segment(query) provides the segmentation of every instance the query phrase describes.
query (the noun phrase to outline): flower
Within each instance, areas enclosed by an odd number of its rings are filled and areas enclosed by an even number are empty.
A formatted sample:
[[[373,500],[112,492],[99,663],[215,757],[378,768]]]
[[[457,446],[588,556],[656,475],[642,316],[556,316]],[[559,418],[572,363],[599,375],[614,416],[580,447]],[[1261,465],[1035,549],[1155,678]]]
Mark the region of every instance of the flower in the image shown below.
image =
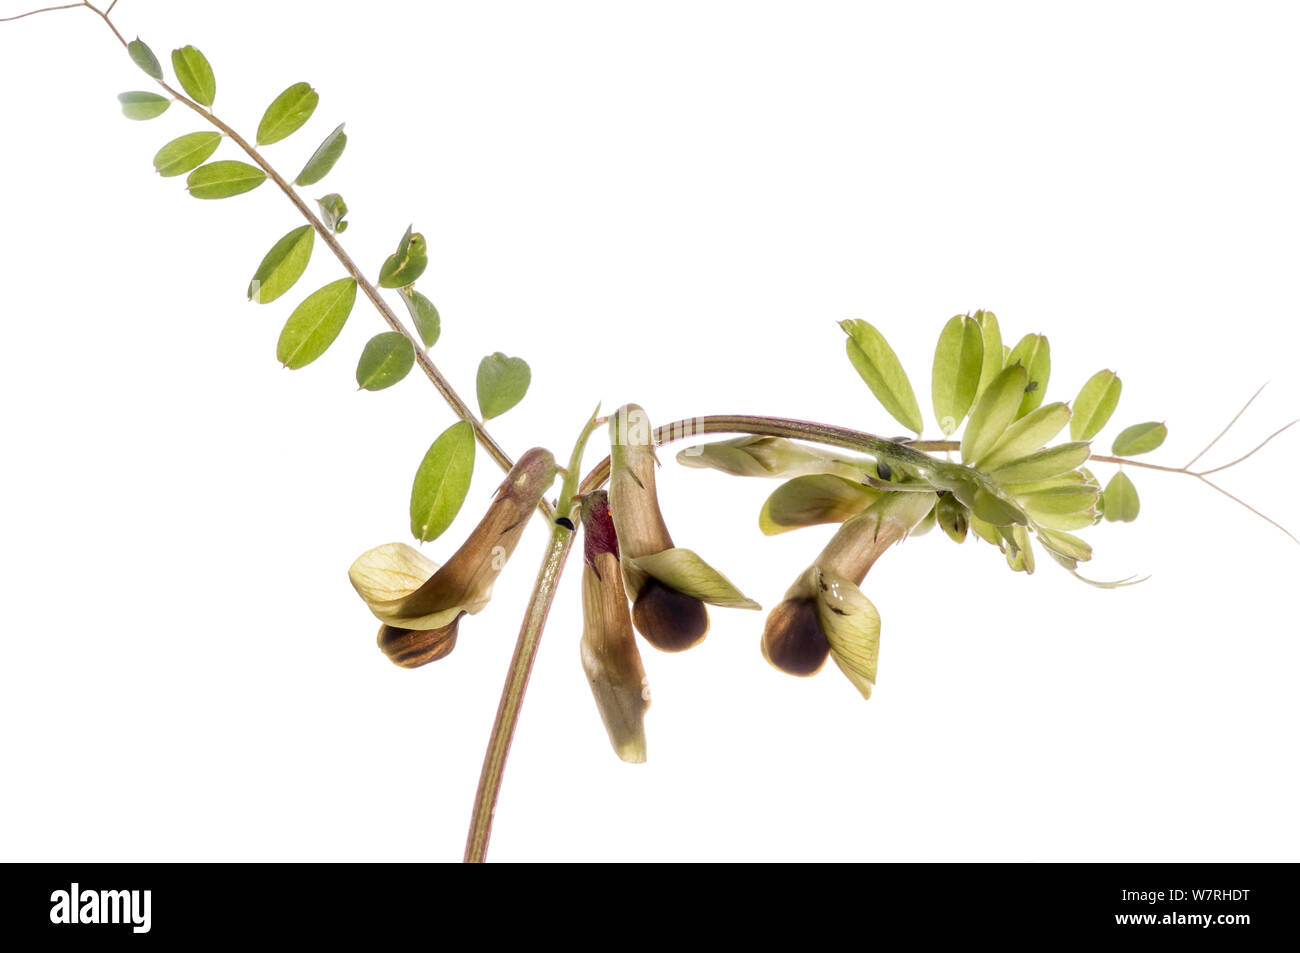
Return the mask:
[[[636,644],[619,559],[618,541],[609,510],[607,493],[596,491],[583,498],[581,519],[584,535],[584,567],[582,577],[583,631],[580,646],[582,663],[612,746],[622,760],[636,763],[645,762],[646,750],[643,719],[650,702],[648,682]]]
[[[655,480],[656,461],[651,427],[643,409],[630,403],[610,417],[611,471],[608,494],[613,522],[622,552],[621,566],[626,589],[633,603],[632,618],[636,628],[652,645],[664,651],[677,652],[698,644],[705,636],[710,625],[704,603],[730,607],[758,609],[760,605],[745,597],[729,580],[691,551],[674,546],[658,504]]]
[[[349,569],[349,580],[373,613],[383,624],[377,639],[380,648],[397,665],[414,668],[444,657],[454,648],[459,622],[465,614],[477,614],[489,601],[494,582],[514,550],[534,509],[555,478],[555,460],[549,451],[535,448],[524,454],[505,477],[483,518],[455,554],[441,567],[404,543],[388,543],[370,550],[358,558]]]
[[[876,676],[880,623],[878,612],[859,587],[872,565],[887,548],[905,538],[932,510],[937,500],[933,492],[888,492],[857,516],[845,521],[822,552],[788,590],[783,601],[768,615],[761,641],[762,654],[774,667],[792,675],[811,676],[820,670],[829,656],[864,696],[869,698]]]

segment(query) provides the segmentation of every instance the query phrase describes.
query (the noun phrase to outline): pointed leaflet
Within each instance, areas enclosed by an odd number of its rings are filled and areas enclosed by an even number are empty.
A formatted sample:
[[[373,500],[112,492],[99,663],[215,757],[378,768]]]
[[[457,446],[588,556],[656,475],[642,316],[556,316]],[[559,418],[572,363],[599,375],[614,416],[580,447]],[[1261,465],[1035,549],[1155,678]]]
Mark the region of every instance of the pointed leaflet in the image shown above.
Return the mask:
[[[409,313],[418,335],[426,349],[432,347],[440,337],[440,315],[436,308],[428,298],[411,287],[400,289],[400,295]]]
[[[1047,480],[1075,469],[1085,462],[1090,457],[1090,445],[1083,441],[1061,444],[1041,450],[1001,466],[989,475],[1002,484],[1024,484]]]
[[[324,222],[328,228],[336,233],[343,233],[347,228],[348,224],[344,219],[348,212],[347,204],[339,193],[332,193],[316,200]]]
[[[1107,485],[1103,493],[1103,508],[1104,518],[1108,521],[1116,521],[1131,522],[1137,518],[1140,508],[1140,503],[1137,491],[1130,478],[1121,470],[1116,472]]]
[[[999,441],[1016,416],[1024,395],[1027,373],[1023,367],[1015,365],[1000,371],[972,410],[961,444],[962,463],[970,464],[986,455]]]
[[[221,143],[222,135],[215,131],[201,131],[182,136],[164,145],[154,157],[153,162],[156,171],[166,178],[190,172],[206,161],[214,153]]]
[[[124,115],[129,119],[141,121],[155,118],[165,112],[172,103],[170,99],[151,92],[141,91],[133,91],[119,94],[118,98]]]
[[[1131,426],[1125,429],[1115,438],[1111,452],[1116,456],[1133,456],[1149,452],[1158,448],[1164,441],[1167,435],[1167,428],[1163,423],[1149,422]]]
[[[417,540],[426,541],[437,538],[450,526],[462,505],[470,487],[475,451],[475,437],[472,425],[462,420],[452,425],[435,440],[424,457],[415,476],[410,503],[410,530]]]
[[[973,318],[980,327],[983,343],[983,352],[982,365],[976,401],[1003,368],[1004,354],[998,321],[992,312],[980,310],[975,312]]]
[[[297,307],[284,326],[277,345],[277,356],[281,363],[292,369],[298,369],[314,361],[324,353],[340,333],[354,305],[357,291],[357,282],[351,278],[344,278],[327,285],[312,294]]]
[[[914,392],[897,356],[877,329],[864,320],[845,320],[839,324],[847,335],[846,350],[850,361],[876,397],[890,414],[911,431],[920,434],[923,428],[923,420]]]
[[[531,381],[531,372],[527,363],[521,358],[508,357],[499,351],[481,360],[478,370],[476,384],[478,402],[483,419],[488,420],[505,413],[523,399]]]
[[[266,110],[257,130],[257,145],[268,145],[284,139],[299,129],[313,114],[319,102],[319,94],[307,83],[303,82],[292,85],[278,96]]]
[[[1006,360],[1007,366],[1019,362],[1026,368],[1028,375],[1025,393],[1016,418],[1024,416],[1039,406],[1044,398],[1050,374],[1050,350],[1047,338],[1043,335],[1029,334],[1024,337],[1009,354]]]
[[[408,374],[414,363],[414,347],[406,336],[398,332],[385,332],[375,336],[367,343],[359,360],[356,375],[358,385],[365,390],[378,391],[396,384]]]
[[[1113,371],[1103,370],[1098,372],[1085,383],[1075,400],[1071,422],[1071,440],[1090,440],[1103,429],[1116,407],[1121,394],[1122,382]]]
[[[983,336],[978,323],[969,317],[958,315],[950,319],[941,332],[936,349],[932,371],[932,400],[936,419],[943,433],[949,435],[956,431],[976,398],[982,373],[984,350]]]
[[[987,455],[975,462],[978,468],[988,472],[1036,451],[1043,447],[1059,433],[1070,419],[1071,413],[1067,405],[1059,402],[1041,407],[1013,423]]]
[[[226,198],[248,192],[260,186],[267,177],[264,171],[245,163],[233,160],[222,160],[198,167],[187,178],[187,188],[194,198],[210,200]]]
[[[344,151],[348,139],[344,131],[344,125],[340,124],[322,143],[308,161],[296,179],[294,184],[300,186],[308,186],[316,184],[330,172]]]
[[[774,535],[810,525],[842,522],[858,514],[880,498],[880,492],[855,481],[825,473],[800,476],[783,484],[772,493],[763,505],[759,518],[760,529],[766,535]]]
[[[196,48],[191,45],[172,51],[172,61],[174,72],[186,93],[199,104],[210,108],[213,104],[216,92],[215,78],[211,67],[205,56]]]
[[[314,243],[314,232],[312,226],[305,225],[291,231],[279,240],[264,257],[251,280],[248,290],[248,299],[260,303],[270,303],[288,291],[301,276],[309,263]]]
[[[381,268],[378,282],[381,287],[393,289],[406,287],[415,282],[424,272],[428,263],[427,245],[424,236],[420,233],[414,233],[409,225],[399,244],[397,251],[386,260]]]
[[[163,74],[161,66],[157,58],[148,45],[138,38],[127,44],[127,49],[131,58],[146,74],[159,81],[163,80]]]

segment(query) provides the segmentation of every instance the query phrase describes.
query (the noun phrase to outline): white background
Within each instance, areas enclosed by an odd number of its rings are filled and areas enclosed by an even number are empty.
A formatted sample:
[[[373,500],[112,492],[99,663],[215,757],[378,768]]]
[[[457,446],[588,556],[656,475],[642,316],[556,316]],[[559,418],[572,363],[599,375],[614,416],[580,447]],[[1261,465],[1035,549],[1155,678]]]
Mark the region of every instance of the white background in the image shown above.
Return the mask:
[[[365,3],[122,0],[115,18],[160,53],[194,42],[217,70],[216,113],[250,134],[271,97],[302,79],[322,94],[310,125],[266,153],[289,177],[340,120],[351,139],[337,170],[307,196],[341,190],[353,210],[344,243],[373,276],[409,221],[428,236],[432,263],[420,286],[441,308],[445,332],[432,355],[468,397],[479,357],[497,349],[529,359],[535,382],[526,402],[491,427],[513,453],[540,442],[563,454],[592,406],[639,401],[660,421],[704,413],[773,413],[898,433],[844,358],[838,319],[864,317],[883,329],[908,368],[928,419],[931,349],[943,320],[972,308],[996,310],[1007,338],[1043,331],[1054,346],[1050,399],[1069,399],[1096,369],[1115,367],[1126,386],[1101,447],[1129,422],[1167,420],[1171,437],[1151,462],[1184,464],[1264,381],[1273,383],[1210,460],[1225,461],[1298,413],[1296,19],[1290,4]],[[457,859],[500,686],[545,535],[531,527],[487,612],[464,622],[452,657],[414,672],[392,667],[373,646],[376,625],[345,579],[352,558],[377,543],[407,539],[407,498],[415,465],[452,416],[420,375],[379,394],[356,392],[354,360],[381,322],[362,300],[330,353],[297,373],[273,360],[278,327],[302,295],[342,274],[321,247],[300,286],[269,307],[246,303],[243,289],[264,251],[299,220],[273,188],[202,204],[150,170],[157,147],[202,125],[180,106],[149,124],[122,119],[114,96],[150,84],[92,14],[69,10],[0,26],[2,445],[0,575],[0,856],[26,860]],[[565,578],[516,737],[492,842],[494,859],[1298,860],[1296,543],[1190,478],[1134,471],[1144,508],[1137,524],[1095,528],[1093,576],[1154,575],[1144,586],[1113,592],[1085,588],[1045,559],[1033,578],[1011,574],[990,546],[929,535],[890,552],[864,585],[884,618],[879,686],[865,704],[833,667],[809,681],[781,676],[759,657],[762,615],[716,609],[708,641],[683,656],[643,649],[652,685],[648,765],[622,765],[610,752],[580,668],[576,561]],[[755,515],[771,484],[679,468],[666,452],[660,489],[671,530],[769,608],[830,534],[826,527],[764,540]],[[1297,530],[1297,436],[1289,433],[1222,481]],[[483,456],[462,518],[425,552],[444,560],[476,520],[500,476]]]

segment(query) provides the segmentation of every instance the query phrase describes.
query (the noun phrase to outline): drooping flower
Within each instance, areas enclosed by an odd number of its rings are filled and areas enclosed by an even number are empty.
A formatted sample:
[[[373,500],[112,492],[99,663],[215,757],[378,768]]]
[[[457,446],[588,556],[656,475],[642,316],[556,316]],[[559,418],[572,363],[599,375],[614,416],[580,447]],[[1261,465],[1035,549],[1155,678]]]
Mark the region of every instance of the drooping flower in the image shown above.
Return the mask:
[[[690,550],[675,547],[660,510],[656,490],[653,433],[643,408],[629,403],[610,418],[611,465],[609,503],[622,554],[621,567],[627,591],[633,603],[632,618],[637,630],[654,646],[665,651],[681,651],[697,644],[705,638],[709,623],[704,603],[728,607],[758,609],[758,604],[745,597],[728,579]]]
[[[635,638],[620,566],[618,542],[605,491],[597,491],[586,496],[582,502],[581,516],[584,538],[584,567],[582,577],[583,631],[580,644],[582,663],[613,749],[623,761],[638,763],[646,761],[646,746],[643,720],[650,703],[648,683]]]
[[[484,516],[457,552],[441,567],[404,543],[389,543],[365,552],[349,569],[349,579],[375,616],[383,623],[377,639],[380,648],[397,665],[414,668],[445,657],[454,648],[462,616],[477,613],[488,604],[495,580],[512,554],[535,508],[555,478],[555,460],[549,451],[536,448],[525,453],[505,477]]]
[[[905,538],[933,509],[937,497],[931,492],[888,492],[858,515],[846,520],[822,552],[788,590],[783,601],[769,613],[760,644],[765,658],[775,667],[792,675],[811,676],[820,670],[829,656],[865,697],[869,697],[875,681],[881,618],[859,587],[871,567],[886,549]]]

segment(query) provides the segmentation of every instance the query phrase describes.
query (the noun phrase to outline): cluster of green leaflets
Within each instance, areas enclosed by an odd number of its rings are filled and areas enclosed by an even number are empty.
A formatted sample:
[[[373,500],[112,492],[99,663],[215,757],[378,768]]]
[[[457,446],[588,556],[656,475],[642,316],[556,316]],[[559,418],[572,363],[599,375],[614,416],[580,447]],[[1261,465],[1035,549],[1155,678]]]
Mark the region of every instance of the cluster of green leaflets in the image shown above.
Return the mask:
[[[1130,521],[1139,514],[1138,492],[1122,469],[1103,488],[1084,464],[1092,457],[1091,441],[1105,428],[1118,404],[1123,384],[1113,370],[1101,370],[1085,382],[1072,403],[1044,402],[1051,373],[1051,353],[1047,337],[1028,333],[1013,346],[1004,345],[995,314],[981,311],[952,317],[941,329],[932,362],[931,395],[934,418],[946,440],[938,444],[960,454],[960,464],[935,457],[929,466],[815,450],[781,438],[747,437],[689,449],[678,456],[681,463],[739,474],[788,479],[765,501],[758,520],[763,533],[772,534],[819,523],[840,523],[863,512],[886,492],[936,491],[936,504],[914,534],[938,525],[954,542],[963,543],[969,532],[999,548],[1013,570],[1030,573],[1036,568],[1031,538],[1069,571],[1091,558],[1091,546],[1073,533],[1101,520]],[[919,437],[924,426],[920,404],[898,357],[878,329],[864,320],[842,321],[848,359],[888,414]],[[1152,422],[1127,427],[1113,440],[1112,454],[1128,458],[1158,448],[1166,437],[1165,425]],[[1068,425],[1070,440],[1052,444]]]
[[[272,173],[269,166],[237,160],[211,160],[230,130],[210,115],[217,91],[214,71],[204,55],[191,45],[172,51],[172,70],[186,97],[219,128],[187,133],[165,144],[154,156],[154,169],[165,178],[187,175],[186,188],[192,197],[208,200],[229,198],[258,189]],[[410,503],[411,532],[421,541],[435,538],[451,524],[468,494],[477,438],[471,422],[458,421],[437,437],[416,472]],[[351,276],[332,281],[305,297],[290,313],[277,342],[277,358],[286,368],[301,369],[320,358],[340,335],[356,303],[359,282]],[[414,286],[429,265],[425,236],[408,227],[395,252],[382,263],[376,285],[396,292],[407,310],[418,339],[426,351],[437,342],[442,328],[438,308]],[[296,227],[273,243],[254,271],[246,291],[250,301],[267,305],[289,292],[307,270],[315,245],[317,230],[312,223]],[[362,390],[379,391],[395,385],[409,374],[418,359],[412,338],[396,330],[373,335],[363,348],[356,367],[356,382]],[[523,400],[532,376],[526,361],[497,352],[482,359],[478,370],[477,395],[483,420],[501,415]],[[278,94],[266,109],[256,131],[255,146],[261,148],[288,139],[314,117],[320,96],[308,83],[298,82]],[[311,154],[292,183],[300,188],[316,185],[330,173],[343,155],[348,140],[343,123],[334,128]],[[132,91],[118,96],[124,115],[133,120],[151,120],[164,114],[176,99],[151,92]],[[330,193],[316,200],[326,234],[346,231],[348,208],[340,193]],[[137,38],[126,47],[132,62],[169,92],[162,65],[149,46]]]

